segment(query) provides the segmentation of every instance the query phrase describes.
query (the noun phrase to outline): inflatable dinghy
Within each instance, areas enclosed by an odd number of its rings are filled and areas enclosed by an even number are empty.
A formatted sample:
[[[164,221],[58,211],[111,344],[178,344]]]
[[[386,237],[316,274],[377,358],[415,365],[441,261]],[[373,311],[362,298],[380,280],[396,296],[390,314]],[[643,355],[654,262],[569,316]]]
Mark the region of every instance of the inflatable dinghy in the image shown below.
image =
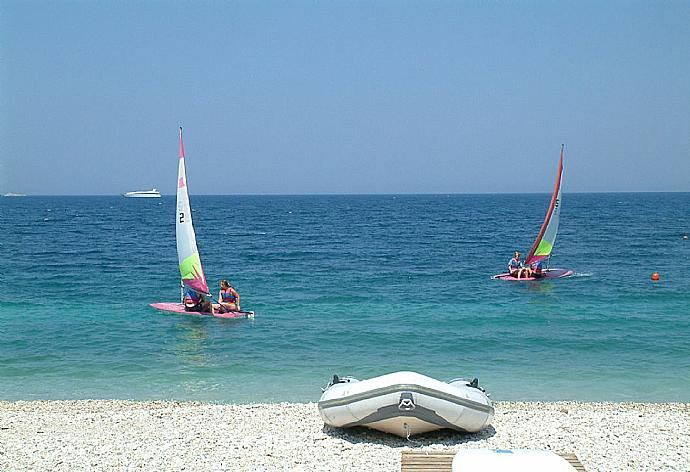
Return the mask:
[[[363,426],[407,438],[413,435],[446,428],[462,432],[477,432],[489,424],[494,414],[494,408],[486,393],[478,385],[477,379],[472,380],[456,379],[446,383],[414,372],[401,371],[361,381],[354,378],[334,376],[333,380],[324,391],[318,403],[318,410],[325,424],[335,427],[344,427]]]

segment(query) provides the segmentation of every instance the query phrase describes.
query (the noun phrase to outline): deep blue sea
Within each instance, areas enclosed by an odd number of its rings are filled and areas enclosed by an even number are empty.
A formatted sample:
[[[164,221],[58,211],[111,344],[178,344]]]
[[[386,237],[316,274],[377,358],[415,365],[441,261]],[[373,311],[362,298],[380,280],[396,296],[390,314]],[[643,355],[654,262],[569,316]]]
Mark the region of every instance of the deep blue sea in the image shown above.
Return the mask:
[[[161,313],[147,306],[151,302],[179,300],[179,278],[175,241],[175,198],[131,199],[120,197],[29,197],[0,199],[0,248],[3,260],[0,278],[0,399],[169,399],[232,402],[316,401],[332,374],[365,378],[399,370],[412,370],[444,380],[476,376],[495,400],[690,401],[690,239],[690,193],[616,194],[565,194],[563,200],[560,230],[551,266],[574,269],[574,278],[520,283],[491,280],[490,275],[503,271],[514,250],[528,251],[544,217],[550,195],[190,196],[197,239],[209,285],[216,288],[220,278],[228,278],[242,294],[243,308],[257,311],[255,320],[230,320]],[[649,280],[655,270],[662,276],[659,282]]]

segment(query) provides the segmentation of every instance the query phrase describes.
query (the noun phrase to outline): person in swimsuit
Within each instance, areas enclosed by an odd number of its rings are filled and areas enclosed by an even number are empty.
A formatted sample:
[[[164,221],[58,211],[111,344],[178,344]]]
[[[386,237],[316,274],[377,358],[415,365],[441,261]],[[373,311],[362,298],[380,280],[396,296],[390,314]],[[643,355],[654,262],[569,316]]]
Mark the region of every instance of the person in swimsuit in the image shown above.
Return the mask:
[[[525,268],[524,263],[520,259],[520,252],[516,251],[513,258],[511,258],[508,264],[508,271],[511,276],[518,279],[529,274],[529,270]]]
[[[240,295],[232,285],[225,279],[220,281],[220,289],[218,297],[219,304],[218,307],[221,312],[236,311],[240,311]]]

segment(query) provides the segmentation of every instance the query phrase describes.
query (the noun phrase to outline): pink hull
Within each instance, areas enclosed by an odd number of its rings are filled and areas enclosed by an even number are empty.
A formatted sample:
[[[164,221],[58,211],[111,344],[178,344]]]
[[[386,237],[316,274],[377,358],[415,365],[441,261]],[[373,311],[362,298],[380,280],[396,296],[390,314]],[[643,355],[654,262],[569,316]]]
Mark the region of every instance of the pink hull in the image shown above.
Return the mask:
[[[158,310],[166,312],[200,316],[211,316],[219,318],[239,319],[246,318],[254,318],[254,312],[252,311],[247,312],[243,311],[234,311],[223,313],[217,313],[213,314],[206,312],[193,312],[185,311],[184,307],[181,303],[163,302],[158,303],[153,303],[149,305]]]
[[[513,281],[533,281],[538,280],[558,278],[567,277],[573,274],[573,270],[559,269],[547,269],[544,276],[540,278],[529,277],[525,277],[518,279],[514,277],[507,273],[500,274],[492,276],[492,279],[506,280]]]

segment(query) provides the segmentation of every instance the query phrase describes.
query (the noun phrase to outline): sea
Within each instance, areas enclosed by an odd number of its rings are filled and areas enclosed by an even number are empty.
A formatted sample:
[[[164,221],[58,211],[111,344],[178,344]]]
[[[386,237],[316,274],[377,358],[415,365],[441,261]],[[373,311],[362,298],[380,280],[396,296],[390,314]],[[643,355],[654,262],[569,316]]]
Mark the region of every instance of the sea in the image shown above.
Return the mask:
[[[476,377],[494,400],[690,402],[690,239],[690,193],[637,193],[587,194],[565,193],[551,267],[573,269],[573,277],[522,283],[490,279],[504,270],[515,249],[527,254],[542,223],[550,198],[549,194],[232,196],[190,196],[197,241],[209,285],[216,290],[220,279],[227,278],[241,294],[242,308],[257,312],[252,320],[229,320],[156,311],[149,303],[179,300],[179,277],[175,237],[175,196],[140,200],[113,196],[0,198],[0,400],[72,399],[113,399],[230,402],[314,402],[334,374],[362,379],[407,369],[442,380]],[[656,282],[649,279],[655,271],[661,276]]]

